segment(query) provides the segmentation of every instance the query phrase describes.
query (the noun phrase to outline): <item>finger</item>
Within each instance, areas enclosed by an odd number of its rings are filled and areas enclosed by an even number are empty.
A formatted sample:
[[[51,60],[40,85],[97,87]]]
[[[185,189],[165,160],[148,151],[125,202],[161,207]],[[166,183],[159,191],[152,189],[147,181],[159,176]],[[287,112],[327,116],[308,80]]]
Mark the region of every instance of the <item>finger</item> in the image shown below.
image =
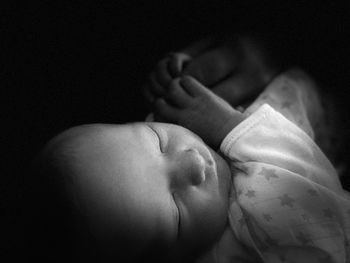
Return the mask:
[[[211,89],[213,92],[230,103],[233,106],[244,104],[246,101],[250,100],[258,95],[263,89],[265,84],[260,82],[252,76],[246,76],[246,74],[238,74],[232,76],[216,85]]]
[[[190,76],[185,76],[181,78],[180,83],[186,92],[192,96],[193,97],[195,97],[206,94],[207,95],[211,94],[211,91],[194,78]]]
[[[167,87],[169,84],[172,78],[172,77],[168,71],[168,66],[169,58],[167,57],[159,62],[156,67],[155,72],[155,78],[160,85],[164,87]]]
[[[180,114],[179,110],[167,103],[164,99],[160,98],[159,98],[155,101],[154,106],[155,115],[160,116],[161,119],[171,122],[177,123],[179,118],[179,114]]]
[[[184,108],[190,104],[191,102],[191,98],[190,94],[187,93],[180,84],[180,78],[179,78],[172,80],[172,81],[169,86],[168,90],[167,95],[165,98],[165,100],[176,107],[180,108]]]
[[[184,68],[188,63],[191,59],[191,58],[188,54],[182,53],[172,53],[170,56],[169,64],[168,65],[170,74],[171,74],[173,78],[178,77],[179,77],[182,72]]]
[[[219,47],[203,54],[197,57],[188,64],[184,71],[184,74],[193,76],[195,78],[205,85],[207,86],[211,86],[217,83],[228,76],[230,74],[237,68],[238,63],[238,59],[237,55],[234,50],[227,47]]]
[[[164,95],[165,94],[165,90],[164,89],[158,82],[155,77],[155,73],[151,73],[150,77],[150,81],[151,85],[150,84],[150,89],[149,89],[151,93],[152,93],[154,97],[159,97]]]

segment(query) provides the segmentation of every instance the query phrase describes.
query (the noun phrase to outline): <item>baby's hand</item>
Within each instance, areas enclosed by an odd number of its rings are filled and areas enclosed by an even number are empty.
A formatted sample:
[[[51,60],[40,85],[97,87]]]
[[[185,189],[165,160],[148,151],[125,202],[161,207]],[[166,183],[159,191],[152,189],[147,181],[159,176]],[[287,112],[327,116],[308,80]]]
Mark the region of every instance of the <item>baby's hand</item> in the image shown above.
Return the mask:
[[[232,107],[225,101],[216,95],[192,77],[188,76],[174,79],[170,84],[164,97],[156,100],[155,105],[155,116],[163,120],[175,123],[185,127],[197,134],[209,145],[216,149],[227,134],[239,123],[244,119],[244,115]]]
[[[146,99],[152,104],[154,102],[155,98],[164,96],[169,85],[173,79],[180,76],[188,62],[191,60],[191,56],[185,53],[177,52],[175,53],[171,53],[165,58],[160,61],[157,65],[155,69],[150,76],[150,84],[144,91]]]
[[[216,94],[227,101],[234,106],[241,105],[255,98],[271,80],[277,72],[267,51],[262,42],[255,38],[247,36],[240,36],[238,37],[229,39],[214,47],[209,49],[195,57],[188,64],[184,71],[184,74],[191,75],[208,87]]]

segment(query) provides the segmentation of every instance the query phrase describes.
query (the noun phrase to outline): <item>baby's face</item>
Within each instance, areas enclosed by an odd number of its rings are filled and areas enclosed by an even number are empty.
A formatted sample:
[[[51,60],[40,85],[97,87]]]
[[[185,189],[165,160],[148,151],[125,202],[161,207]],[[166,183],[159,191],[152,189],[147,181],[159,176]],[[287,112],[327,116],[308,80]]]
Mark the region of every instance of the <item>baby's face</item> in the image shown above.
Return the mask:
[[[206,145],[197,135],[186,129],[175,125],[160,123],[137,123],[128,125],[112,126],[106,126],[105,131],[89,141],[89,147],[84,150],[86,164],[81,167],[84,171],[84,189],[88,189],[88,199],[92,198],[96,205],[95,210],[100,209],[104,217],[110,218],[111,224],[117,221],[119,231],[123,231],[126,236],[131,236],[136,240],[135,244],[143,249],[150,249],[157,246],[174,249],[177,253],[196,250],[207,246],[215,241],[223,231],[227,219],[228,197],[231,181],[229,168],[224,159]],[[108,216],[102,211],[104,206],[108,212]]]

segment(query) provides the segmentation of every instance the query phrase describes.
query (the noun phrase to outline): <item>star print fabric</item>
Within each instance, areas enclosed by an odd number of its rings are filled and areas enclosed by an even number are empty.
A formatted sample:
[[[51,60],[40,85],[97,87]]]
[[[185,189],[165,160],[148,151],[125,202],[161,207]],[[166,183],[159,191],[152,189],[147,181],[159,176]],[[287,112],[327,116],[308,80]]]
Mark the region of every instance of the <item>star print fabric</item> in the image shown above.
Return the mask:
[[[350,238],[350,196],[342,188],[335,169],[309,135],[301,128],[265,103],[227,135],[221,146],[222,153],[229,159],[233,174],[233,184],[232,195],[230,199],[229,221],[234,233],[241,242],[256,251],[264,262],[329,262],[349,262],[350,256],[349,242]]]
[[[256,111],[261,106],[264,104],[268,104],[273,108],[302,129],[313,139],[315,139],[315,132],[312,128],[316,122],[320,122],[321,116],[323,115],[323,111],[318,94],[316,91],[316,86],[308,76],[300,70],[292,69],[276,77],[265,89],[246,111],[248,115]]]
[[[322,94],[314,81],[302,70],[295,68],[282,73],[274,78],[271,82],[251,105],[246,109],[245,113],[249,115],[255,111],[264,104],[268,104],[307,133],[316,143],[336,167],[339,171],[345,169],[346,165],[342,160],[341,147],[345,137],[340,131],[342,126],[339,119],[341,115],[335,107],[333,99],[329,94]]]

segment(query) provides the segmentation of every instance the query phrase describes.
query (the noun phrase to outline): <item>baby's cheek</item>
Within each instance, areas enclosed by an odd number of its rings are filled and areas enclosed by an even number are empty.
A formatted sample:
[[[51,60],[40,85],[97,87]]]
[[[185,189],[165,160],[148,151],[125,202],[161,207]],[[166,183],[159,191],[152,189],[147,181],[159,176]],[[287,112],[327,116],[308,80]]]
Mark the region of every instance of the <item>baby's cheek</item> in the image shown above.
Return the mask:
[[[223,232],[227,221],[227,200],[223,200],[219,194],[215,192],[215,194],[209,197],[207,202],[203,203],[202,209],[200,210],[201,214],[198,221],[198,226],[197,233],[202,233],[197,236],[199,242],[203,242],[203,246],[205,247],[209,246],[219,238]]]

